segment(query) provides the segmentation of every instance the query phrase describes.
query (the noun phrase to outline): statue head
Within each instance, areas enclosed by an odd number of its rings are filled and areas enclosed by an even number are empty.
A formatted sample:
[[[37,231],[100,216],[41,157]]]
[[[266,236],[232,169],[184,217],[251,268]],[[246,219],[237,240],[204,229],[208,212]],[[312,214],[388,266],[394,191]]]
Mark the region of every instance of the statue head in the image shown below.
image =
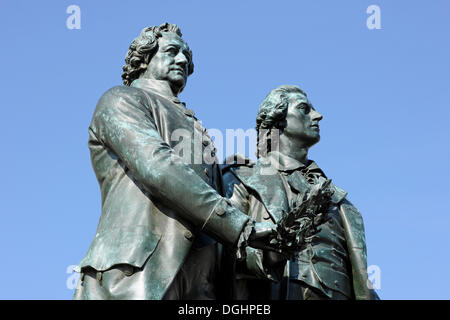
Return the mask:
[[[181,92],[186,85],[187,77],[193,73],[194,67],[192,59],[192,53],[186,42],[182,38],[181,30],[174,24],[165,23],[159,26],[153,26],[143,29],[138,37],[134,39],[130,46],[126,56],[122,74],[123,84],[129,86],[135,79],[142,78],[146,78],[167,81],[171,87],[175,95]]]
[[[282,85],[270,92],[261,104],[259,110],[256,121],[256,129],[258,134],[257,147],[257,157],[262,156],[271,151],[271,146],[273,142],[271,137],[277,137],[282,135],[286,138],[301,141],[304,146],[309,148],[320,140],[319,122],[323,116],[315,110],[307,97],[306,93],[297,86],[289,85]],[[279,130],[277,135],[272,134],[272,130]]]

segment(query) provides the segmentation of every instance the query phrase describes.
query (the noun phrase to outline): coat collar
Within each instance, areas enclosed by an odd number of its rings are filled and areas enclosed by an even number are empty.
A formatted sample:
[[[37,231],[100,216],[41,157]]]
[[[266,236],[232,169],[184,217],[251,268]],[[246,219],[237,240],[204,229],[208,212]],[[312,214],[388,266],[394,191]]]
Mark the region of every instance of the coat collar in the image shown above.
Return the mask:
[[[267,158],[269,159],[273,167],[277,169],[279,171],[289,171],[307,167],[306,165],[295,159],[283,154],[278,151],[273,151],[269,153]],[[312,161],[308,160],[308,166]]]
[[[167,81],[160,80],[139,78],[133,81],[131,85],[133,87],[139,88],[145,91],[158,94],[158,95],[162,96],[171,101],[181,108],[184,113],[190,117],[194,117],[195,113],[190,109],[186,108],[185,103],[180,101],[178,97],[174,95]]]
[[[284,212],[289,212],[289,205],[283,182],[281,178],[280,172],[287,171],[293,171],[296,175],[296,179],[292,179],[296,189],[302,190],[310,187],[304,178],[296,172],[297,169],[306,168],[310,171],[319,171],[326,178],[325,174],[321,170],[314,161],[309,160],[308,167],[294,159],[282,155],[271,152],[268,157],[263,157],[259,158],[256,164],[252,166],[240,166],[232,169],[243,184],[247,187],[255,191],[259,196],[266,209],[276,223],[282,218]],[[346,191],[332,184],[331,187],[335,190],[331,201],[335,204],[339,203],[348,195]]]
[[[293,171],[306,168],[310,171],[314,171],[319,173],[326,178],[325,174],[318,166],[313,160],[308,160],[306,165],[297,160],[279,152],[280,151],[273,151],[269,153],[267,158],[270,162],[272,166],[276,169],[281,172]]]
[[[176,96],[174,96],[172,91],[167,81],[151,79],[140,78],[135,80],[134,80],[131,85],[131,86],[136,87],[142,89],[146,91],[154,92],[167,98],[176,98]]]
[[[302,189],[309,188],[308,184],[298,171],[304,169],[310,172],[315,173],[327,180],[327,176],[313,160],[308,160],[306,165],[295,159],[281,153],[277,151],[274,151],[269,153],[268,157],[267,157],[273,167],[277,169],[280,172],[295,172],[290,177],[290,183],[297,191],[301,191]],[[335,204],[340,203],[344,199],[347,194],[346,191],[338,187],[332,183],[331,186],[334,191],[331,201]]]
[[[167,98],[173,102],[178,104],[182,103],[181,102],[178,97],[174,95],[167,81],[151,79],[139,78],[132,82],[131,86],[136,87],[142,89],[146,91],[152,92]]]

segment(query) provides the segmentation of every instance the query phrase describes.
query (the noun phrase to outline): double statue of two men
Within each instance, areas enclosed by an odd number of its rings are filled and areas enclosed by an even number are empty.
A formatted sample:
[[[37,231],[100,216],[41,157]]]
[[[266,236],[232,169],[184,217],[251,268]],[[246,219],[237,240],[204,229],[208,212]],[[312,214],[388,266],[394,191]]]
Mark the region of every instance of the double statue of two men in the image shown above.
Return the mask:
[[[177,26],[166,23],[145,29],[130,45],[122,75],[124,85],[109,89],[98,102],[89,130],[89,147],[93,167],[101,189],[102,212],[95,237],[86,255],[77,268],[81,275],[74,299],[273,299],[287,300],[330,299],[378,299],[368,280],[364,229],[361,215],[347,199],[345,191],[333,185],[316,163],[308,159],[308,149],[319,141],[319,121],[323,118],[312,106],[304,92],[298,86],[281,86],[270,92],[261,105],[256,120],[258,135],[258,158],[256,164],[237,155],[231,163],[219,165],[213,143],[202,124],[177,96],[184,89],[188,77],[194,70],[191,51]],[[305,202],[309,195],[321,190],[316,186],[326,186],[328,197],[319,214],[312,209],[313,201]],[[175,150],[178,142],[171,138],[173,133],[181,128],[190,138],[182,156]],[[309,218],[289,219],[294,207],[309,213]],[[283,237],[283,226],[296,234],[293,245]],[[300,233],[300,220],[310,222],[308,232]],[[296,221],[289,229],[286,223]],[[202,139],[199,147],[195,137]],[[197,161],[200,152],[202,161]]]

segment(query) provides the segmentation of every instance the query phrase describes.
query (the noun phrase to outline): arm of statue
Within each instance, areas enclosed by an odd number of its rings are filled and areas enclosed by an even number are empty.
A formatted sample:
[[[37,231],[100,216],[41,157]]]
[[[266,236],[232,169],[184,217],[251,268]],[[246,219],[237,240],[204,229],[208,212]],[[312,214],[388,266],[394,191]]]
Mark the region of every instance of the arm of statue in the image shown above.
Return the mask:
[[[245,225],[249,222],[249,217],[233,207],[190,168],[161,137],[158,131],[152,114],[146,105],[147,99],[137,88],[121,87],[110,88],[101,98],[96,108],[90,128],[100,142],[107,148],[113,151],[130,171],[134,177],[151,196],[178,213],[182,217],[212,237],[226,245],[235,245]]]
[[[339,207],[340,215],[344,229],[352,270],[353,287],[354,289],[356,300],[380,300],[379,296],[373,288],[371,283],[368,278],[367,267],[367,252],[363,219],[360,213],[352,203],[345,197],[340,203]]]

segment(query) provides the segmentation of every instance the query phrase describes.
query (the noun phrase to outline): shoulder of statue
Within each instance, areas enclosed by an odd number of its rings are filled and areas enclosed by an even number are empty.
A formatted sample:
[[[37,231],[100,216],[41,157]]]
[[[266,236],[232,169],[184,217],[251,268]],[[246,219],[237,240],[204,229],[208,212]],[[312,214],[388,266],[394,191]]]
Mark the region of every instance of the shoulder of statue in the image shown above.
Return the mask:
[[[225,159],[224,163],[219,165],[219,168],[222,176],[226,178],[232,176],[236,178],[243,174],[246,175],[252,175],[253,169],[255,162],[248,158],[240,154],[236,154],[228,157]]]
[[[254,162],[250,159],[244,156],[239,154],[235,154],[225,159],[224,163],[219,165],[222,177],[223,184],[225,196],[229,198],[233,195],[235,187],[241,184],[241,179],[243,175],[247,176],[250,175],[253,170]]]
[[[339,204],[344,202],[345,201],[349,202],[348,201],[346,198],[346,197],[348,193],[343,189],[337,186],[332,183],[331,186],[334,192],[333,193],[332,199],[331,199],[334,204]]]
[[[100,128],[108,125],[112,119],[123,121],[127,121],[130,115],[140,116],[141,115],[152,116],[149,112],[149,101],[142,90],[134,87],[124,86],[115,86],[105,92],[101,97],[98,102],[93,115],[90,127],[97,135],[99,132]]]
[[[135,87],[121,85],[113,87],[105,92],[101,98],[98,104],[105,103],[110,104],[118,103],[127,102],[128,104],[137,105],[147,104],[148,98],[143,90]]]

